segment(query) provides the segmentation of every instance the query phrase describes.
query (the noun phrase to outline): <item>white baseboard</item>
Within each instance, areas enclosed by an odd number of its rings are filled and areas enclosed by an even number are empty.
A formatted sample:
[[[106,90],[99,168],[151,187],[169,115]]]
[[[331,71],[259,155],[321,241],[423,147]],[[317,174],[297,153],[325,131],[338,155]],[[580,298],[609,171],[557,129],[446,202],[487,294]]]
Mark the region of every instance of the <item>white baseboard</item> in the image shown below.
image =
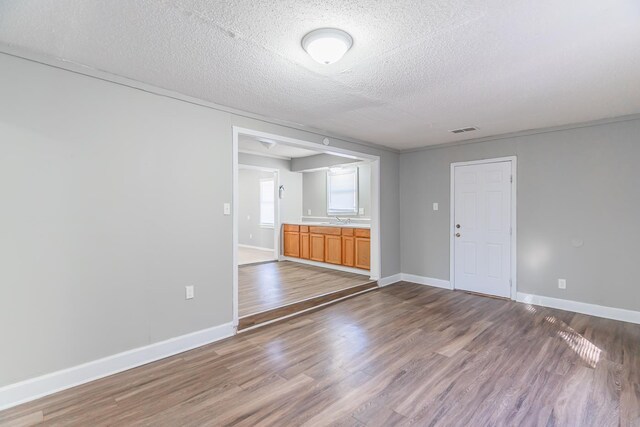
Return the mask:
[[[369,276],[370,274],[369,270],[364,270],[355,268],[347,267],[339,265],[321,262],[318,262],[310,260],[299,258],[284,256],[280,256],[279,259],[281,261],[288,261],[300,263],[308,265],[340,271],[353,273],[363,275]]]
[[[260,250],[265,251],[272,252],[275,250],[272,248],[267,248],[256,246],[247,245],[243,244],[238,244],[238,247],[242,247],[244,248]]]
[[[143,365],[229,337],[235,334],[235,330],[231,322],[210,328],[134,349],[76,366],[6,386],[0,388],[0,411],[30,401],[76,386]]]
[[[394,275],[382,278],[378,280],[378,285],[379,287],[383,287],[402,281],[402,277],[401,273],[399,273]]]
[[[558,309],[599,317],[627,322],[640,324],[640,312],[624,309],[597,305],[570,300],[561,299],[518,292],[516,299],[518,302]]]
[[[405,281],[418,284],[431,286],[441,288],[448,289],[452,289],[450,282],[447,280],[438,279],[427,277],[410,274],[402,273],[401,274],[402,281]]]

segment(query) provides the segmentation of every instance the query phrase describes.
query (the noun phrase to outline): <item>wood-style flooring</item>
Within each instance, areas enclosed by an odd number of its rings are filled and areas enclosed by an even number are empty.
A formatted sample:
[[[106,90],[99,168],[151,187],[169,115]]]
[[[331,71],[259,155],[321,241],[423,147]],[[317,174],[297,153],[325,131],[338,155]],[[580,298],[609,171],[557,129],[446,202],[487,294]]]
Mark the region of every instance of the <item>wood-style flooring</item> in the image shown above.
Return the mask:
[[[0,424],[20,420],[27,424],[42,421],[50,425],[255,426],[339,425],[344,426],[389,426],[393,425],[440,426],[637,426],[640,421],[640,325],[632,324],[401,282],[291,319],[253,330],[226,340],[47,397],[0,413]]]
[[[239,316],[243,317],[329,293],[353,287],[370,281],[368,276],[334,270],[288,261],[251,265],[239,266],[238,280],[239,294]]]

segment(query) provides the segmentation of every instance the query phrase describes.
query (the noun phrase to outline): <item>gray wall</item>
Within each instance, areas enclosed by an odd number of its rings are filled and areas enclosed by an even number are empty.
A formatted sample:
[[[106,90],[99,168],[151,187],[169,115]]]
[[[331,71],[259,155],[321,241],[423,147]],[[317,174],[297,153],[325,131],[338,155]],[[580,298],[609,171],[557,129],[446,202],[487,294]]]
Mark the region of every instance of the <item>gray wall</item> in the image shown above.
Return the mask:
[[[640,252],[634,246],[640,239],[640,166],[640,120],[634,120],[449,147],[432,149],[402,154],[400,162],[400,184],[402,260],[402,272],[441,279],[449,279],[450,163],[455,162],[516,155],[518,159],[517,235],[518,291],[527,293],[635,310],[640,310],[640,289],[635,272]],[[557,278],[567,278],[567,290],[557,289]],[[440,211],[432,211],[432,202],[440,202]]]
[[[296,172],[291,172],[291,162],[287,160],[272,158],[250,154],[243,153],[239,153],[239,164],[271,168],[278,169],[280,185],[284,185],[285,191],[282,199],[280,199],[280,218],[281,222],[297,222],[301,220],[303,178],[302,173]]]
[[[238,221],[238,243],[242,245],[248,245],[271,249],[274,249],[274,229],[260,226],[260,185],[261,179],[270,178],[275,179],[275,173],[246,169],[239,169],[238,174],[239,202],[238,207],[239,216]]]
[[[322,217],[327,217],[327,171],[303,172],[303,216]],[[370,218],[371,214],[371,168],[369,164],[362,164],[358,166],[358,198],[359,208],[365,208],[364,215],[357,215],[355,217]],[[311,214],[307,214],[310,208]]]
[[[223,215],[223,203],[232,201],[232,125],[320,143],[324,136],[182,101],[6,55],[0,54],[0,247],[0,335],[2,339],[0,367],[1,386],[191,332],[232,322],[232,217]],[[398,155],[386,150],[331,138],[333,146],[381,156],[381,215],[382,275],[387,276],[400,272],[399,248]],[[196,299],[184,300],[184,285],[196,285]]]

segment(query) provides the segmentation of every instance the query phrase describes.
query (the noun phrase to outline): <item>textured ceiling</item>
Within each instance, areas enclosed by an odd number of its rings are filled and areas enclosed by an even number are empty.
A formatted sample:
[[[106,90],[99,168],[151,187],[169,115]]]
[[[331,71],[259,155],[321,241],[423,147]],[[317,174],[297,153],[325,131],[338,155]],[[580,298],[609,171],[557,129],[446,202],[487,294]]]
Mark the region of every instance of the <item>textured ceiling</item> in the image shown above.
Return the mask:
[[[245,0],[230,2],[203,0],[0,0],[0,43],[67,60],[230,107],[330,131],[334,133],[400,149],[638,113],[640,109],[640,2],[636,0],[433,0],[343,1]],[[316,63],[300,48],[300,39],[311,29],[328,26],[344,29],[354,37],[354,46],[341,61],[327,67]],[[478,132],[454,135],[447,130],[478,125]]]

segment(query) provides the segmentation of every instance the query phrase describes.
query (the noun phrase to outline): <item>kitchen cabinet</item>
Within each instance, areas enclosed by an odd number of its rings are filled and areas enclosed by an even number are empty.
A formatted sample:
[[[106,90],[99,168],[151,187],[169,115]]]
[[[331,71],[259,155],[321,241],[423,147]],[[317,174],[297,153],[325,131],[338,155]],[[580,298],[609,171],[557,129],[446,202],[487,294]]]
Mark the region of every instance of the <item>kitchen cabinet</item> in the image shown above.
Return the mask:
[[[283,236],[283,252],[285,256],[322,262],[367,270],[370,270],[370,230],[365,228],[324,226],[309,226],[290,224],[284,224]]]
[[[342,265],[342,243],[341,236],[329,235],[325,235],[325,262],[334,264]]]
[[[310,234],[310,259],[314,261],[323,262],[325,261],[325,236],[321,234]]]

